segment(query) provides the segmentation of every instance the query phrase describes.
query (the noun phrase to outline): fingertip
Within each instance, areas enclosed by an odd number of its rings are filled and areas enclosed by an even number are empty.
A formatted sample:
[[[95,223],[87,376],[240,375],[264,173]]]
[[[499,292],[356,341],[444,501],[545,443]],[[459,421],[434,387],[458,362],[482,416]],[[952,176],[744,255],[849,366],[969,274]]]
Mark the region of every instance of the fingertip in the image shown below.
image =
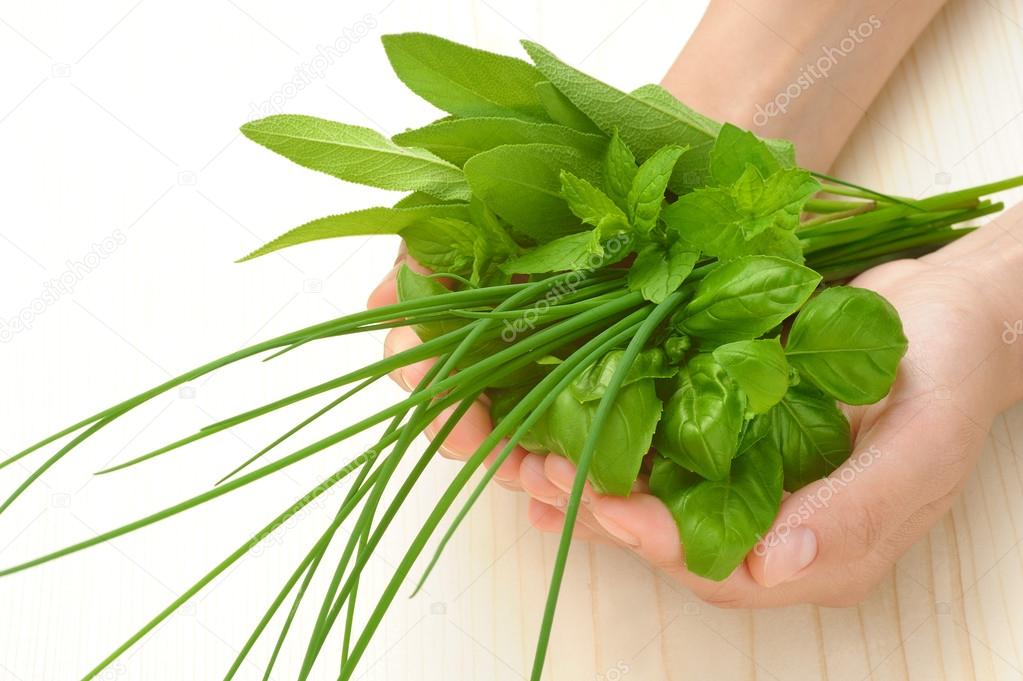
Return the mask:
[[[463,461],[472,456],[483,443],[491,431],[491,423],[488,411],[485,406],[475,401],[459,420],[441,446],[440,450],[442,454],[449,458]],[[427,434],[436,434],[450,418],[455,410],[456,406],[448,406],[427,428]]]
[[[397,303],[396,272],[403,262],[399,257],[399,260],[370,294],[367,300],[367,308],[372,309]]]
[[[568,459],[559,455],[550,455],[545,458],[545,474],[552,484],[566,494],[571,493],[577,472],[576,466]],[[584,486],[582,499],[586,503],[591,503],[596,494],[593,489],[591,484],[587,481]]]
[[[426,359],[393,370],[388,374],[397,384],[408,392],[423,379],[435,362],[435,359]],[[384,344],[384,357],[387,358],[416,347],[421,341],[411,327],[397,327],[388,332]]]
[[[541,455],[528,452],[522,459],[519,469],[519,480],[525,492],[535,499],[552,506],[564,493],[550,481],[545,471],[545,459],[554,455]]]
[[[520,447],[514,447],[505,459],[500,465],[494,475],[494,479],[501,483],[510,484],[517,484],[522,461],[528,453]],[[486,458],[486,465],[491,468],[496,458],[507,444],[507,440],[502,440],[492,453]]]

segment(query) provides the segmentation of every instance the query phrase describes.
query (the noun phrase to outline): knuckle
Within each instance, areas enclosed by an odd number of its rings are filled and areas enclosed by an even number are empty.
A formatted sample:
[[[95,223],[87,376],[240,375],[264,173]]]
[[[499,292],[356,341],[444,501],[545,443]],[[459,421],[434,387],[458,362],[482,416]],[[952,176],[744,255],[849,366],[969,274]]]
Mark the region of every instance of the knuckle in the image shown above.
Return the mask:
[[[885,518],[888,510],[883,506],[868,504],[851,513],[842,514],[838,531],[840,544],[839,549],[846,558],[853,562],[861,560],[869,556],[884,537]]]

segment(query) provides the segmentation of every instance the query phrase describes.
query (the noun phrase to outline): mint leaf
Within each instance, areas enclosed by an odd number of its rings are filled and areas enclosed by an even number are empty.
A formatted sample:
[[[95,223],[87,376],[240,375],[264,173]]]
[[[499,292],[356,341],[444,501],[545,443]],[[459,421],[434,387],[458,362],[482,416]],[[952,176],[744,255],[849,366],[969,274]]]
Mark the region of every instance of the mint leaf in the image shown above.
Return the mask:
[[[699,254],[691,249],[683,242],[679,241],[669,247],[656,243],[650,243],[641,249],[629,270],[628,281],[630,290],[641,292],[645,299],[655,303],[660,303],[669,295],[678,289],[692,271]]]
[[[710,154],[710,169],[713,182],[721,186],[731,186],[746,170],[747,165],[753,165],[763,177],[769,176],[781,168],[779,160],[766,143],[751,133],[726,122],[722,127]]]
[[[601,227],[602,236],[618,231],[628,231],[629,223],[624,212],[605,194],[591,183],[566,171],[561,172],[561,194],[565,199],[570,209],[583,223]]]
[[[554,122],[581,132],[601,134],[601,130],[548,80],[535,84],[535,90],[548,115]]]
[[[511,118],[478,117],[439,121],[424,127],[400,133],[391,138],[398,145],[422,148],[455,165],[461,166],[473,156],[501,145],[538,143],[557,144],[576,148],[595,155],[602,152],[605,142],[604,136],[581,133],[565,126],[547,123],[537,123]]]
[[[749,164],[744,172],[731,188],[736,208],[744,217],[742,228],[746,237],[750,238],[772,226],[791,230],[797,226],[806,201],[822,187],[809,172],[795,168],[783,169],[764,179],[755,166]]]
[[[486,242],[480,238],[479,230],[469,221],[451,218],[434,218],[427,224],[416,224],[402,231],[401,235],[407,246],[409,254],[422,265],[434,271],[449,272],[465,276],[472,275],[476,269],[475,264],[480,256],[486,254]]]
[[[661,210],[668,181],[678,160],[685,152],[684,148],[676,146],[667,146],[657,151],[641,165],[634,177],[627,198],[629,221],[635,229],[644,234],[648,233],[656,226]]]
[[[313,117],[293,115],[276,115],[245,124],[240,130],[247,137],[298,164],[349,181],[390,190],[418,190],[443,199],[465,200],[469,198],[469,188],[461,171],[456,167],[425,150],[401,147],[371,129],[339,123]]]
[[[419,32],[383,36],[382,42],[395,73],[412,91],[444,111],[463,117],[490,116],[508,116],[542,121],[549,119],[533,87],[544,78],[537,70],[522,60],[469,47],[435,36]]]
[[[581,230],[580,220],[570,211],[560,194],[561,185],[560,174],[564,169],[592,183],[600,180],[600,163],[597,157],[572,147],[546,144],[501,145],[475,156],[464,165],[465,175],[474,194],[481,198],[487,206],[522,234],[542,243]]]
[[[244,257],[242,261],[251,259],[284,248],[312,241],[336,237],[387,234],[405,235],[408,231],[417,228],[427,231],[443,220],[465,221],[470,217],[466,204],[448,205],[432,205],[403,208],[376,207],[322,218],[304,224],[289,231]]]
[[[607,147],[604,160],[604,185],[608,193],[617,204],[624,210],[628,210],[628,195],[632,188],[633,182],[638,170],[635,157],[631,151],[622,141],[616,129]]]
[[[581,232],[562,237],[542,245],[502,265],[504,271],[514,274],[538,274],[552,272],[585,269],[594,269],[602,264],[601,252],[594,252],[592,234],[588,232]]]

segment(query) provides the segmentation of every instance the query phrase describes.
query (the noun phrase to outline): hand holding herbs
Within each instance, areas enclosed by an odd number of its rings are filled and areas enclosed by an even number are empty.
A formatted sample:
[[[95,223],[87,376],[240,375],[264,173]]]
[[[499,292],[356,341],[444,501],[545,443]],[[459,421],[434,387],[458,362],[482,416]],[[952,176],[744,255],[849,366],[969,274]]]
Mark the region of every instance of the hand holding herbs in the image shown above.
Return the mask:
[[[48,459],[0,506],[0,513],[43,473],[97,431],[145,401],[224,366],[259,354],[274,357],[329,338],[342,347],[348,334],[391,328],[409,328],[423,341],[355,371],[248,410],[103,472],[125,469],[295,403],[315,401],[309,416],[207,490],[173,507],[0,573],[10,574],[117,537],[210,501],[379,426],[379,441],[367,452],[350,452],[341,467],[250,539],[85,676],[90,679],[304,507],[344,480],[348,485],[332,524],[308,551],[242,647],[230,679],[286,603],[290,609],[278,636],[279,649],[296,615],[316,618],[303,662],[288,678],[308,679],[325,649],[340,652],[340,679],[351,679],[386,611],[417,563],[426,577],[469,509],[504,463],[525,450],[543,453],[551,471],[571,471],[559,489],[566,497],[561,538],[531,677],[540,679],[572,532],[585,493],[596,505],[641,505],[666,552],[639,543],[653,563],[707,582],[751,578],[736,567],[773,526],[786,491],[811,489],[860,447],[903,423],[904,353],[925,351],[930,341],[910,304],[922,286],[900,269],[872,289],[839,283],[882,263],[926,254],[971,232],[959,224],[1002,209],[984,196],[1023,183],[1020,178],[917,200],[890,196],[797,168],[792,145],[717,123],[687,108],[657,85],[624,93],[571,67],[537,44],[523,43],[533,64],[421,34],[385,36],[384,47],[401,82],[450,116],[389,138],[368,129],[306,116],[275,116],[243,125],[243,134],[298,164],[349,181],[408,193],[395,204],[313,219],[246,257],[342,235],[398,234],[414,260],[435,274],[397,269],[392,303],[311,326],[225,356],[81,421],[6,460],[4,467],[65,436],[78,434]],[[461,422],[482,423],[492,417],[394,572],[367,619],[354,617],[362,572],[410,491]],[[372,382],[413,366],[422,372],[408,397],[328,436],[262,461]],[[345,545],[319,607],[303,607],[311,580],[333,542]],[[440,538],[431,561],[418,563],[430,539]],[[431,434],[425,452],[410,447],[423,431]],[[894,457],[883,459],[894,477],[906,473]],[[861,406],[850,424],[838,403]],[[892,303],[913,313],[906,327]],[[336,536],[345,522],[353,528],[347,541]],[[654,449],[648,479],[642,467]],[[407,458],[411,472],[394,475]]]

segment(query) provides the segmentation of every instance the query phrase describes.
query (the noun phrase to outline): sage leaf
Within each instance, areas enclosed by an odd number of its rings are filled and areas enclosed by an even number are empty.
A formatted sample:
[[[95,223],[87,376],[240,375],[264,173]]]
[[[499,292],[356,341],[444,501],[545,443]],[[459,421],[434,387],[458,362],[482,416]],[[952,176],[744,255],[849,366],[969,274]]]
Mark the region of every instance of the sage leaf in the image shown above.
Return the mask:
[[[645,299],[658,303],[679,288],[692,271],[699,256],[698,252],[691,250],[685,242],[677,241],[669,247],[657,242],[649,243],[640,250],[629,270],[628,283],[630,290],[641,292]]]
[[[789,361],[803,375],[831,396],[847,404],[857,405],[877,402],[887,394],[895,380],[898,366],[907,349],[907,341],[897,312],[883,297],[873,291],[851,287],[834,287],[821,292],[801,310],[790,330],[786,351]]]
[[[590,154],[597,155],[603,152],[607,139],[598,135],[585,134],[564,126],[548,123],[537,123],[511,118],[478,117],[442,121],[395,135],[392,140],[399,145],[422,148],[459,167],[475,155],[501,145],[539,143],[563,145],[576,148]]]
[[[665,406],[663,417],[657,428],[655,443],[657,450],[678,464],[710,480],[726,479],[730,469],[732,458],[736,455],[744,422],[745,400],[728,374],[711,354],[698,354],[679,373],[675,390]]]
[[[410,90],[444,111],[463,117],[490,116],[509,116],[543,121],[548,119],[534,86],[545,79],[531,65],[519,59],[466,46],[435,36],[419,32],[383,36],[382,42],[395,73]]]
[[[786,360],[784,351],[778,339],[738,341],[719,346],[713,350],[714,357],[747,396],[750,411],[754,414],[763,414],[781,400],[789,388],[789,366]]]
[[[594,269],[602,263],[602,252],[593,252],[593,235],[589,232],[581,232],[559,238],[537,247],[503,264],[504,271],[515,274],[539,274],[562,271],[570,271],[586,269]]]
[[[629,220],[634,228],[642,234],[649,233],[657,224],[669,179],[678,160],[685,152],[684,148],[676,146],[666,146],[657,151],[643,163],[635,174],[626,199]]]
[[[776,326],[800,308],[821,281],[821,276],[814,271],[785,259],[769,256],[749,256],[722,263],[700,281],[694,297],[682,311],[682,330],[699,338],[720,343],[756,338]]]
[[[811,386],[800,384],[791,387],[782,400],[765,415],[768,424],[763,442],[765,447],[777,452],[782,459],[784,468],[784,488],[788,491],[794,491],[829,475],[847,459],[851,452],[850,424],[833,399]]]
[[[242,262],[283,248],[317,240],[337,237],[388,234],[404,235],[413,230],[429,231],[441,222],[447,220],[466,221],[469,217],[468,205],[464,204],[424,205],[405,208],[376,207],[322,218],[304,224],[289,231],[245,256]]]
[[[560,194],[561,185],[560,174],[564,169],[592,183],[599,182],[601,172],[599,158],[572,147],[547,144],[502,145],[477,155],[465,163],[464,171],[473,192],[485,202],[489,208],[523,234],[541,243],[582,230],[581,222],[569,209]]]
[[[245,124],[240,130],[245,136],[298,164],[345,180],[385,189],[421,191],[441,199],[468,200],[470,192],[464,176],[458,168],[425,150],[398,146],[373,130],[312,117],[295,115],[276,115]]]
[[[601,134],[601,130],[580,110],[549,81],[544,81],[536,84],[535,89],[540,100],[549,117],[556,123],[584,133],[590,133]]]

